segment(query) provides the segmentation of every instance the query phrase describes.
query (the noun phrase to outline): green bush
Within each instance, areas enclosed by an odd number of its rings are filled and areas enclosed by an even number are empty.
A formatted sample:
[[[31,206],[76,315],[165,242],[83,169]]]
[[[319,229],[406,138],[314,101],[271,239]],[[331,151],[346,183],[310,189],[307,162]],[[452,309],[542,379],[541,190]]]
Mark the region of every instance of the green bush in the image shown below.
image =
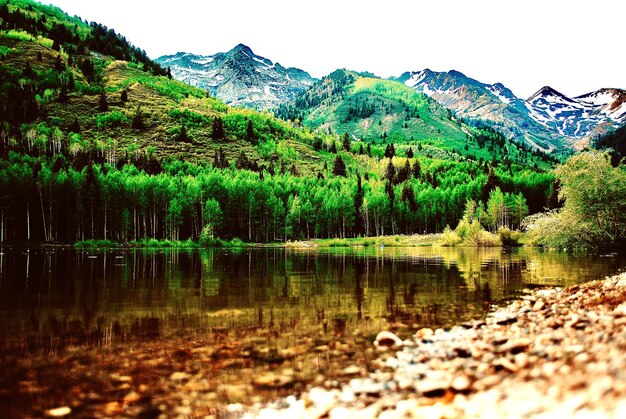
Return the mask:
[[[88,240],[80,241],[74,244],[74,247],[83,249],[84,248],[109,248],[117,246],[118,244],[110,240],[106,240],[102,239],[99,240],[95,239]]]
[[[463,239],[457,235],[458,234],[448,226],[446,226],[437,244],[440,246],[448,247],[452,247],[460,245],[463,241]]]
[[[209,118],[201,114],[192,111],[188,109],[178,110],[180,109],[173,109],[168,112],[168,116],[178,122],[185,125],[188,128],[200,128],[204,126],[208,126],[210,122]]]
[[[121,112],[117,111],[112,111],[104,114],[100,114],[96,116],[96,127],[100,129],[107,128],[112,128],[121,126],[122,124],[126,124],[130,121],[127,116]]]
[[[626,173],[624,166],[613,167],[608,152],[588,151],[571,157],[567,162],[556,169],[556,175],[562,186],[558,196],[565,201],[562,209],[528,217],[524,221],[524,225],[527,229],[529,243],[549,247],[588,251],[595,251],[617,248],[626,241]]]

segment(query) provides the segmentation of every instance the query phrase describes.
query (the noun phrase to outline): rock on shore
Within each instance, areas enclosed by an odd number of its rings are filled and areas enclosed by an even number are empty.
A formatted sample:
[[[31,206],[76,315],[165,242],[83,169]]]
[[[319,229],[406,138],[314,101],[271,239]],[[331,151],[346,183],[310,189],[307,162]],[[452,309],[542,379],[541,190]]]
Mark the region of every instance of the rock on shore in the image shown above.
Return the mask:
[[[547,289],[530,292],[522,299],[492,313],[484,320],[469,322],[446,331],[421,329],[396,352],[383,346],[377,346],[381,353],[378,368],[367,376],[353,379],[345,385],[312,388],[298,397],[291,396],[268,405],[258,405],[244,412],[240,406],[233,405],[228,408],[233,415],[275,418],[316,417],[345,418],[377,417],[384,418],[407,417],[454,418],[503,417],[512,418],[545,417],[626,418],[626,273],[566,289]]]

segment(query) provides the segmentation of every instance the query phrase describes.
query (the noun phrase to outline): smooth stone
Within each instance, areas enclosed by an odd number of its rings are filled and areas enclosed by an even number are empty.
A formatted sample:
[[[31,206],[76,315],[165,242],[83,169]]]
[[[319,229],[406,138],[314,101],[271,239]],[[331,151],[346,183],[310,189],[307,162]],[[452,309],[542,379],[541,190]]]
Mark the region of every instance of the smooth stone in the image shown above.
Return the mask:
[[[391,332],[385,331],[381,331],[376,337],[374,342],[375,346],[380,347],[400,347],[403,345],[403,341],[398,336]]]
[[[190,375],[184,372],[175,372],[171,374],[170,379],[173,381],[181,381],[189,378],[190,376]]]
[[[346,376],[360,375],[363,371],[361,368],[355,365],[352,365],[345,368],[341,371],[341,375]]]
[[[254,381],[255,386],[262,388],[282,388],[289,387],[294,384],[294,380],[293,376],[289,375],[277,375],[272,373],[268,373],[259,377],[257,377]]]
[[[451,386],[455,391],[462,392],[468,390],[471,384],[469,379],[468,377],[464,375],[460,375],[460,376],[455,377],[452,382]]]
[[[61,407],[50,409],[46,411],[46,415],[52,417],[61,417],[69,415],[71,412],[71,408],[67,406],[62,406],[64,407]]]

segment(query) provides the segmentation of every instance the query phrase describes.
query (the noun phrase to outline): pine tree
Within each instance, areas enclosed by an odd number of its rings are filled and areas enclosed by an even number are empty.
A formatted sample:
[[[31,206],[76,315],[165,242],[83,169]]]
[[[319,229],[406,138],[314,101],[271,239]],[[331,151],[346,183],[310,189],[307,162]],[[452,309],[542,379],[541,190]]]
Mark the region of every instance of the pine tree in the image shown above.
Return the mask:
[[[388,144],[385,150],[385,152],[384,156],[387,158],[391,158],[395,156],[395,146],[394,148],[393,144]]]
[[[362,187],[362,182],[361,177],[359,173],[357,173],[357,190],[355,195],[354,196],[354,205],[355,211],[357,214],[360,210],[362,206],[364,198],[364,193]]]
[[[23,77],[28,78],[32,78],[34,75],[33,69],[32,68],[30,62],[26,62],[25,66],[22,73]]]
[[[346,177],[347,176],[346,167],[344,162],[341,156],[337,155],[335,160],[334,163],[332,171],[333,175]]]
[[[225,134],[223,126],[223,122],[221,118],[217,116],[213,119],[212,129],[212,133],[211,138],[214,140],[221,140],[225,138]]]
[[[364,153],[363,145],[361,144],[359,148],[359,155],[363,155]]]
[[[219,152],[219,167],[222,168],[228,168],[230,165],[222,147],[220,147]]]
[[[335,143],[334,140],[331,144],[330,151],[329,149],[330,153],[337,154],[337,148]]]
[[[98,109],[100,112],[104,112],[108,111],[108,104],[105,90],[102,87],[100,94],[99,101],[99,105]]]
[[[65,71],[66,67],[62,60],[60,55],[56,57],[56,58],[54,66],[54,70],[59,73]]]
[[[349,135],[346,131],[346,133],[344,133],[342,143],[344,150],[350,152],[351,144],[350,137],[349,139]]]
[[[393,182],[396,176],[396,170],[391,158],[390,159],[385,171],[385,175],[384,178],[390,180],[388,181]]]
[[[398,171],[397,178],[397,183],[401,183],[407,180],[409,177],[411,173],[411,168],[408,157],[407,159],[404,166]]]
[[[120,99],[122,103],[126,103],[128,100],[128,93],[126,89],[121,90]]]
[[[168,79],[172,80],[170,79],[172,79],[171,69],[172,68],[168,66],[167,71],[167,75]]]
[[[251,119],[248,119],[247,123],[246,136],[247,141],[248,141],[253,144],[256,145],[258,142],[257,138],[254,132],[254,127],[253,123]]]
[[[137,130],[142,131],[145,129],[145,125],[143,119],[143,117],[140,104],[138,105],[136,109],[132,119],[131,126],[132,128]],[[185,136],[186,138],[186,134],[185,132]],[[183,140],[181,141],[185,141],[187,140]]]
[[[414,156],[414,155],[413,151],[411,147],[410,146],[406,153],[407,158],[413,158]]]
[[[59,95],[57,99],[58,101],[59,102],[64,103],[68,101],[68,91],[67,87],[65,83],[63,83],[59,91]]]
[[[81,130],[78,119],[76,118],[75,117],[72,123],[68,128],[68,132],[79,133],[81,132]]]
[[[416,159],[413,166],[413,176],[415,179],[419,179],[421,174],[421,168],[419,160]]]
[[[177,141],[183,142],[187,142],[189,141],[189,137],[188,137],[186,128],[184,124],[183,124],[180,129],[177,137],[176,138]]]

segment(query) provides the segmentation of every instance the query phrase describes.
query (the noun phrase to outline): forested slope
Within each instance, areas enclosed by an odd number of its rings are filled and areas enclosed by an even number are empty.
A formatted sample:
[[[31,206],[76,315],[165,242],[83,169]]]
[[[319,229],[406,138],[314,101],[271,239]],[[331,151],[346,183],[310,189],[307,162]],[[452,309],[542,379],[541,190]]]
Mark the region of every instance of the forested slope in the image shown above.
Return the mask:
[[[545,172],[550,162],[544,156],[511,143],[487,127],[470,127],[445,115],[431,113],[428,104],[419,109],[424,136],[400,139],[391,133],[385,138],[363,136],[352,121],[329,131],[275,118],[272,114],[228,107],[203,91],[170,79],[168,73],[110,29],[65,15],[62,11],[25,0],[0,2],[0,110],[0,241],[7,242],[26,240],[65,242],[90,239],[130,240],[146,238],[174,239],[223,237],[265,242],[310,237],[328,237],[441,231],[446,225],[456,225],[469,198],[486,203],[495,187],[503,190],[502,215],[513,228],[519,222],[511,207],[522,195],[530,213],[543,209],[551,195],[553,176]],[[364,81],[357,94],[371,94],[377,82]],[[503,221],[484,219],[487,224]]]

